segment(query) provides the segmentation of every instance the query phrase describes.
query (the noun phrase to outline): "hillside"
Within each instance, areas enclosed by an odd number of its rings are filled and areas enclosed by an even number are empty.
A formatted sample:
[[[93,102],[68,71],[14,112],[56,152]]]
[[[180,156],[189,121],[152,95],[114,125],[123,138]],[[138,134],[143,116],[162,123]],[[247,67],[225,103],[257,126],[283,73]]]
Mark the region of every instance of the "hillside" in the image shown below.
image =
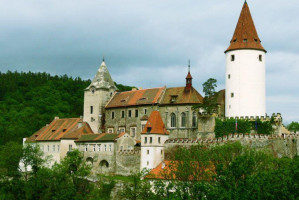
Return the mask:
[[[22,72],[12,72],[8,71],[7,73],[0,73],[0,146],[10,141],[22,142],[22,138],[30,136],[33,133],[52,120],[54,116],[58,116],[62,118],[67,117],[79,117],[83,112],[83,99],[84,95],[83,90],[90,84],[90,80],[83,80],[80,78],[73,78],[66,75],[60,76],[55,76],[45,73],[34,73],[30,72],[26,73]],[[131,90],[132,87],[119,84],[116,84],[120,91]]]

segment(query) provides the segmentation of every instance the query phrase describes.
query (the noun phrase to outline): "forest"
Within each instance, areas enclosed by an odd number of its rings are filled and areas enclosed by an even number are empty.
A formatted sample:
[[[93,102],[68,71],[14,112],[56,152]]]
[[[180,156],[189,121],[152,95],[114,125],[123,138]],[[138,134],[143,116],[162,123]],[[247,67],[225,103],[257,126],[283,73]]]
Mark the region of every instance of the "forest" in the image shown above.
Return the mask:
[[[5,73],[0,73],[0,146],[10,141],[21,143],[22,139],[31,135],[42,127],[49,123],[57,116],[61,118],[72,117],[80,117],[83,113],[83,105],[84,89],[90,84],[90,80],[83,80],[79,77],[73,78],[66,75],[61,76],[53,75],[46,73],[20,72],[13,72],[9,71]],[[124,91],[131,90],[133,87],[116,84],[119,91]]]

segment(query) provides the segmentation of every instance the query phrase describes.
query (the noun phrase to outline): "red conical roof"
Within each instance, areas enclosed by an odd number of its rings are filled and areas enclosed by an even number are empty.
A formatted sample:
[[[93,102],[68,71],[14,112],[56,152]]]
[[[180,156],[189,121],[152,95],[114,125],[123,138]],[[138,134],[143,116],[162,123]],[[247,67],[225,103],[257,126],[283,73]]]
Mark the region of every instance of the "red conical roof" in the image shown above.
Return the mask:
[[[167,134],[168,136],[169,132],[166,129],[159,111],[152,111],[146,124],[144,130],[143,128],[142,134]]]
[[[232,39],[228,48],[225,52],[225,53],[232,50],[243,49],[254,49],[261,50],[266,52],[266,51],[261,44],[261,42],[259,38],[252,18],[247,2],[245,0],[239,19]]]

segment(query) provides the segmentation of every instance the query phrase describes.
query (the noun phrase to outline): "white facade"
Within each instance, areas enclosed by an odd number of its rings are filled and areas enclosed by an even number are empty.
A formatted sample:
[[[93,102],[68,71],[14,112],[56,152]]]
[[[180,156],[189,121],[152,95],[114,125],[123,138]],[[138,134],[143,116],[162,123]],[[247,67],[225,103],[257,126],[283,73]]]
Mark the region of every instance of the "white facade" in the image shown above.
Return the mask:
[[[265,57],[266,53],[264,51],[251,49],[242,49],[240,50],[234,50],[226,52],[226,76],[225,113],[226,117],[266,116],[266,102],[265,79]]]
[[[158,166],[164,159],[164,145],[165,141],[170,137],[168,135],[156,134],[141,134],[141,163],[140,170],[147,169],[152,169]]]

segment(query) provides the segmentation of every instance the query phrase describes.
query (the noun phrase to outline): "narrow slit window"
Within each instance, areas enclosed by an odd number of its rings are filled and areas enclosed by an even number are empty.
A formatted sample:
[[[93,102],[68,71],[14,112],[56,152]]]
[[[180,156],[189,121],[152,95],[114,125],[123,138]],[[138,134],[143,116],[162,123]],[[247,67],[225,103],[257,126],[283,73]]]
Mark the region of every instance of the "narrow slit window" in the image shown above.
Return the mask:
[[[231,61],[235,61],[235,55],[231,55]]]
[[[90,106],[90,114],[93,114],[93,106]]]
[[[231,98],[235,97],[234,96],[234,93],[231,93]]]
[[[262,55],[259,55],[259,61],[262,62]]]
[[[111,118],[114,119],[115,115],[114,114],[116,113],[112,112],[111,114]]]
[[[228,79],[232,78],[231,77],[230,73],[229,75],[228,73]]]

